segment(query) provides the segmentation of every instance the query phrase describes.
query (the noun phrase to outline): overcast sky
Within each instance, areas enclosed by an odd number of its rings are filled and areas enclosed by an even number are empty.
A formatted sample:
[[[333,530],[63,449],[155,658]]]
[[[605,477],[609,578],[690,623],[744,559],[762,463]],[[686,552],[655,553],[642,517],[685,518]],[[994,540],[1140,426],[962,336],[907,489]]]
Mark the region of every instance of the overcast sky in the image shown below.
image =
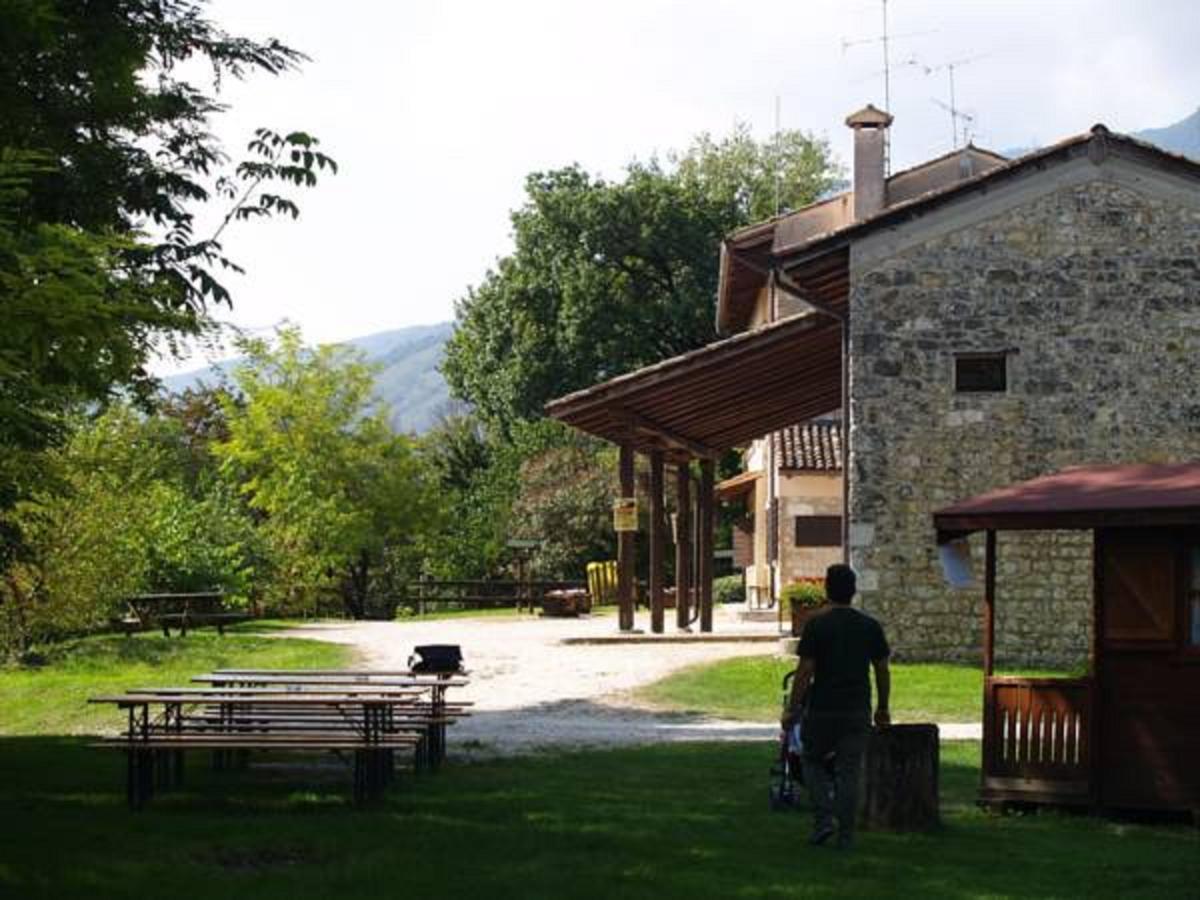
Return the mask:
[[[300,73],[224,86],[222,98],[233,107],[214,127],[236,155],[257,125],[314,132],[341,166],[341,174],[299,198],[303,213],[297,223],[237,224],[225,237],[226,248],[249,272],[231,280],[236,308],[223,317],[251,329],[268,328],[287,316],[313,341],[335,341],[391,328],[451,319],[454,301],[510,248],[508,213],[521,202],[524,175],[577,162],[589,170],[617,178],[627,161],[683,147],[700,131],[723,134],[741,120],[764,138],[774,129],[778,96],[781,124],[827,136],[843,162],[850,151],[845,115],[869,101],[883,106],[880,0],[609,0],[601,4],[559,0],[340,0],[213,0],[210,15],[235,34],[278,37],[313,57]],[[966,60],[954,70],[958,106],[974,116],[974,142],[998,150],[1056,140],[1102,121],[1118,132],[1167,125],[1189,115],[1200,103],[1200,2],[1184,0],[890,0],[894,169],[952,149],[950,118],[934,101],[949,102],[946,62]]]

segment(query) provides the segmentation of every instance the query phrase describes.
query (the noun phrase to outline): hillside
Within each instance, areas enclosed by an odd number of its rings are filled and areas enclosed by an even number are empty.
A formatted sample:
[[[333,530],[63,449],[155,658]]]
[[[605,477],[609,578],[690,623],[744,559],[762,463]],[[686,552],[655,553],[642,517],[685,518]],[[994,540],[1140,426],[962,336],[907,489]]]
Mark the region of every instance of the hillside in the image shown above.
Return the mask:
[[[361,351],[368,362],[379,366],[376,382],[376,397],[389,406],[391,426],[397,431],[422,433],[430,428],[443,415],[453,410],[457,404],[450,398],[448,389],[438,369],[442,358],[444,345],[453,330],[453,323],[446,322],[384,331],[349,340],[347,344]],[[169,391],[178,392],[202,382],[215,380],[214,369],[226,375],[236,366],[238,360],[225,360],[210,367],[163,378],[164,385]]]
[[[1188,156],[1200,161],[1200,108],[1189,116],[1171,125],[1132,132],[1130,136],[1155,145],[1167,151]],[[1002,155],[1012,159],[1040,148],[1029,146],[1025,147],[1009,148],[1001,151]]]
[[[1151,129],[1135,132],[1133,136],[1175,153],[1186,155],[1195,159],[1200,159],[1200,108],[1188,117],[1174,124],[1161,128]]]

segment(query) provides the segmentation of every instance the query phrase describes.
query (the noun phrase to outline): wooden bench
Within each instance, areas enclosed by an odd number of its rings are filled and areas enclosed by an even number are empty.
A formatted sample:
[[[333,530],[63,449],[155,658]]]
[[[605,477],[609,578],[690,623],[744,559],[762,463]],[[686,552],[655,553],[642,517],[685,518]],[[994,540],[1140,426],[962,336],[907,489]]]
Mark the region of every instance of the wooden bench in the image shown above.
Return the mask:
[[[224,594],[218,591],[183,593],[156,593],[135,595],[126,599],[127,610],[124,614],[110,619],[110,623],[128,636],[134,631],[148,628],[155,625],[161,628],[165,637],[169,637],[171,628],[177,628],[182,636],[186,636],[188,629],[215,624],[219,634],[224,635],[226,625],[248,620],[252,618],[249,614],[230,610],[224,607]]]

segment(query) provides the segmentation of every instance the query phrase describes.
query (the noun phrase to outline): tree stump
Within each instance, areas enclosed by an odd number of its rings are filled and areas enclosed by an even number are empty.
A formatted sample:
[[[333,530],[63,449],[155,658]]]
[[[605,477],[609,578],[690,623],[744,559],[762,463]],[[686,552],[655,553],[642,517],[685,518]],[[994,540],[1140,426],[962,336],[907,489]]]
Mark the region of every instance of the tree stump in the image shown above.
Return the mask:
[[[865,755],[860,825],[865,829],[893,831],[922,831],[934,829],[940,825],[939,806],[939,732],[935,724],[894,725],[872,730]]]

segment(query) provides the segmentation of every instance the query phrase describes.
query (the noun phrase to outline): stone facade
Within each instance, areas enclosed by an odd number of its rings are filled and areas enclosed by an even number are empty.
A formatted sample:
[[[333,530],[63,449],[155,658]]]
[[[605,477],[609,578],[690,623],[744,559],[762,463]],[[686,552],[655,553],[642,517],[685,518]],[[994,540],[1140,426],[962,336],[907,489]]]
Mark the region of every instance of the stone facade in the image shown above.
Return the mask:
[[[945,586],[937,559],[931,511],[979,492],[1083,462],[1167,461],[1200,458],[1200,192],[1195,183],[1112,158],[1101,166],[1085,160],[1028,176],[1017,185],[957,200],[953,206],[861,240],[852,249],[851,329],[851,559],[860,574],[860,603],[884,621],[899,657],[979,661],[981,637],[981,591],[952,591]],[[999,538],[997,649],[999,662],[1072,667],[1086,662],[1091,614],[1091,540],[1080,533],[1001,534]],[[1008,351],[1008,387],[1005,393],[956,393],[952,379],[956,353]],[[982,536],[972,538],[977,573],[982,576]]]

